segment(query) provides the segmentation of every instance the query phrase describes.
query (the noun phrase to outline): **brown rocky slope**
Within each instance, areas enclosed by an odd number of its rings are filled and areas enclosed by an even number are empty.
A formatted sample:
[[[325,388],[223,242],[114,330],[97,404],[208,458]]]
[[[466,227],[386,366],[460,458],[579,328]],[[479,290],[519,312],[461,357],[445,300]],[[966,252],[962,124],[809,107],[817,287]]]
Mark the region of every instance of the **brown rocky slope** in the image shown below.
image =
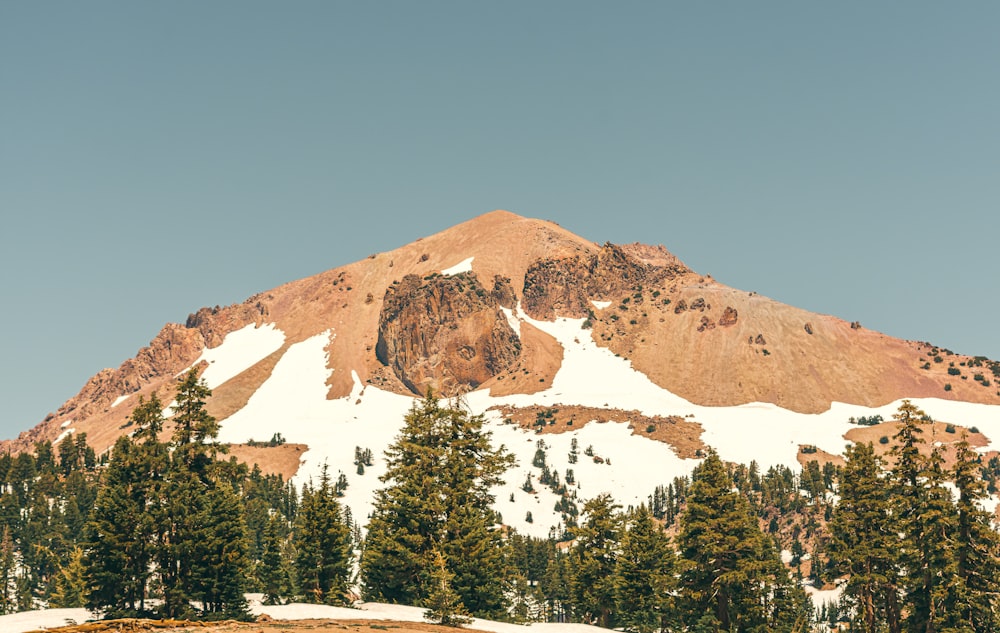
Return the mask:
[[[420,394],[429,386],[448,394],[481,387],[498,394],[531,393],[548,385],[562,361],[562,347],[543,331],[524,325],[519,336],[509,325],[504,310],[521,310],[532,319],[586,318],[582,333],[625,358],[657,384],[693,402],[708,405],[732,405],[764,400],[800,412],[822,412],[835,400],[874,407],[904,397],[936,397],[1000,405],[1000,365],[947,352],[926,344],[895,339],[831,316],[810,313],[755,294],[730,288],[688,269],[661,246],[595,244],[550,223],[497,210],[399,248],[255,295],[239,305],[199,309],[184,325],[168,324],[147,347],[116,369],[102,371],[40,425],[3,445],[5,450],[30,450],[36,440],[54,440],[66,427],[85,433],[97,451],[105,450],[123,430],[137,396],[157,391],[167,403],[172,397],[173,378],[196,360],[204,348],[218,346],[228,333],[250,324],[274,323],[287,337],[281,350],[215,389],[209,410],[222,419],[239,409],[266,379],[285,348],[329,330],[329,398],[346,397],[353,385],[352,370],[362,382],[403,393]],[[472,257],[472,272],[448,276],[441,272]]]

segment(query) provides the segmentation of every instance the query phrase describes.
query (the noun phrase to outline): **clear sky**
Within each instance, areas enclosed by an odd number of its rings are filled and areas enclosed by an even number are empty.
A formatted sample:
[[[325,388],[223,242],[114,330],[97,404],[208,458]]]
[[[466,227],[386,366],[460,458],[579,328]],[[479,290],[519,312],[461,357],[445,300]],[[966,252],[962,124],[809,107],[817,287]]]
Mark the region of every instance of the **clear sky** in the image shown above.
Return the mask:
[[[103,367],[116,367],[154,337],[165,322],[181,322],[200,306],[235,303],[259,291],[399,246],[498,207],[555,222],[593,241],[661,243],[692,267],[722,282],[898,336],[1000,360],[1000,278],[997,274],[1000,182],[1000,2],[482,2],[22,1],[0,1],[0,267],[2,271],[0,437],[10,437],[42,420]]]

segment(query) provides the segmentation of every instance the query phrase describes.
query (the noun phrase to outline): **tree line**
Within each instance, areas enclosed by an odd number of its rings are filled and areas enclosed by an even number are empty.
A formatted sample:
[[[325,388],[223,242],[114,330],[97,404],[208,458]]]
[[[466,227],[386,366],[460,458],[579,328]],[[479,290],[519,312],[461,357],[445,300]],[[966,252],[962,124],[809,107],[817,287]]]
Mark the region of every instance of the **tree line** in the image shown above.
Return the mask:
[[[809,462],[798,475],[779,465],[761,473],[756,465],[726,464],[711,450],[691,474],[654,489],[647,504],[623,509],[607,494],[586,501],[577,521],[544,540],[524,536],[504,525],[492,494],[514,459],[504,447],[494,447],[481,415],[473,415],[460,402],[444,403],[432,395],[414,403],[396,440],[385,453],[387,469],[364,534],[339,498],[344,487],[326,472],[299,491],[280,479],[228,460],[215,440],[219,425],[204,409],[210,392],[194,371],[178,380],[170,439],[164,438],[164,406],[155,395],[141,401],[130,417],[131,434],[120,438],[107,455],[95,456],[82,435],[36,446],[35,455],[0,456],[0,611],[8,612],[41,606],[86,606],[102,617],[142,616],[214,619],[248,617],[245,592],[260,591],[268,604],[291,600],[345,605],[357,598],[425,607],[431,621],[460,625],[473,616],[499,620],[582,622],[643,633],[660,631],[719,632],[808,631],[819,615],[863,631],[976,633],[999,630],[996,599],[1000,592],[997,535],[980,503],[986,495],[981,458],[963,439],[949,468],[940,449],[920,451],[926,416],[906,401],[894,418],[899,426],[893,451],[883,460],[869,443],[848,447],[844,468]],[[814,615],[801,581],[845,583],[842,601]],[[372,456],[356,448],[358,468],[371,464]],[[781,549],[791,550],[791,566],[782,564]]]

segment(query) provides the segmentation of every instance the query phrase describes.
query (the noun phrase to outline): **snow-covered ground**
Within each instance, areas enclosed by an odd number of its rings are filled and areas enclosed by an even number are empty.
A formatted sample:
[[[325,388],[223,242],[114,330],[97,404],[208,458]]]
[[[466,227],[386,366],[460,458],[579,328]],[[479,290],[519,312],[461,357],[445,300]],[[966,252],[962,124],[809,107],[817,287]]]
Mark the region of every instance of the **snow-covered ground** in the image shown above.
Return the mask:
[[[454,275],[465,272],[472,272],[472,263],[474,259],[472,256],[451,267],[441,270],[442,275]]]
[[[844,433],[852,428],[847,418],[880,414],[888,420],[900,405],[897,401],[875,409],[837,402],[821,414],[801,414],[764,402],[731,407],[698,406],[654,384],[627,361],[596,345],[580,319],[559,319],[553,322],[531,320],[518,310],[504,311],[516,330],[525,321],[554,336],[564,348],[564,362],[548,389],[535,394],[493,397],[483,390],[467,394],[465,404],[476,414],[496,405],[576,405],[637,410],[647,415],[685,415],[704,427],[703,441],[715,448],[724,460],[747,463],[754,459],[763,470],[778,463],[796,470],[799,445],[811,444],[836,455],[844,452]],[[354,388],[348,397],[328,401],[326,347],[337,332],[332,330],[293,345],[282,355],[271,376],[240,411],[223,421],[219,440],[229,442],[266,439],[279,431],[289,441],[309,445],[296,481],[300,483],[317,478],[326,464],[332,477],[343,471],[349,483],[344,501],[362,526],[371,510],[372,493],[382,485],[378,477],[386,472],[382,452],[395,438],[414,399],[362,384],[353,372]],[[570,432],[541,436],[503,423],[499,414],[489,413],[487,429],[517,457],[517,466],[507,473],[506,484],[496,489],[497,507],[506,522],[523,533],[545,537],[560,518],[554,509],[557,497],[537,481],[540,470],[531,466],[539,438],[545,440],[548,468],[558,471],[563,482],[568,467],[573,469],[581,501],[609,491],[623,506],[644,502],[657,486],[689,473],[698,460],[679,459],[667,445],[630,433],[625,422],[580,424]],[[271,324],[258,328],[248,327],[228,335],[222,345],[202,355],[211,364],[206,372],[211,386],[220,384],[281,346],[285,336]],[[913,399],[913,403],[936,419],[977,427],[995,442],[1000,436],[1000,407],[931,399]],[[353,463],[355,447],[371,449],[376,462],[359,475]],[[577,464],[569,464],[570,441],[576,437],[580,453]],[[588,445],[606,462],[600,465],[582,453]],[[520,488],[530,472],[534,476],[534,494]],[[446,272],[472,264],[466,260]],[[524,520],[530,511],[534,522]]]
[[[250,595],[251,612],[256,616],[264,613],[276,620],[326,619],[335,620],[390,620],[408,622],[423,622],[424,608],[378,603],[361,603],[354,608],[307,604],[292,604],[272,606],[261,606],[258,596]],[[49,609],[0,616],[0,630],[4,633],[18,633],[82,623],[94,617],[85,609]],[[487,620],[475,619],[465,628],[498,633],[522,633],[526,626]],[[564,624],[532,623],[532,631],[541,629],[557,633],[594,633],[607,630],[599,627],[581,624]]]

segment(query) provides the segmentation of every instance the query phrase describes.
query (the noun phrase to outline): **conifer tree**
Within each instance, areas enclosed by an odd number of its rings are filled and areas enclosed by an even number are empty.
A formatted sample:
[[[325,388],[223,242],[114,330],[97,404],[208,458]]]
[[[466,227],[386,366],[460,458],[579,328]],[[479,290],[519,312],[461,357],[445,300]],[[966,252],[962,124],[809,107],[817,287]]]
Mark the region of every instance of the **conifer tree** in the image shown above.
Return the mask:
[[[49,608],[77,608],[85,606],[86,586],[85,566],[83,560],[83,550],[75,547],[71,552],[67,562],[60,569],[55,578],[54,588],[49,599]]]
[[[622,517],[610,494],[603,494],[586,502],[583,511],[584,519],[580,526],[571,530],[576,542],[571,554],[572,574],[571,589],[578,615],[588,622],[607,628],[615,627],[615,573],[618,561],[622,531]]]
[[[1000,535],[992,528],[990,514],[979,506],[979,502],[987,497],[985,483],[980,475],[978,455],[969,445],[967,437],[963,436],[957,446],[954,482],[959,494],[956,504],[958,514],[955,541],[955,571],[959,584],[958,596],[952,609],[955,614],[955,629],[981,633],[1000,630]]]
[[[350,528],[346,521],[334,487],[331,483],[327,469],[323,468],[319,488],[304,486],[296,523],[295,539],[296,557],[295,563],[299,587],[307,602],[331,604],[344,604],[348,587],[353,558]]]
[[[714,451],[710,451],[704,462],[694,471],[688,497],[688,508],[682,518],[678,542],[685,569],[681,572],[680,588],[685,616],[689,627],[717,626],[722,631],[747,631],[768,630],[781,631],[804,630],[808,613],[805,599],[800,589],[791,583],[771,539],[762,533],[746,499],[736,491],[723,463]]]
[[[240,500],[232,486],[227,481],[213,481],[204,493],[200,511],[194,514],[192,539],[187,548],[191,557],[188,595],[202,605],[202,612],[212,617],[223,616],[229,618],[244,619],[250,614],[244,595],[246,587],[246,577],[249,566],[248,552],[249,546]]]
[[[503,595],[498,589],[503,577],[503,557],[495,552],[504,546],[493,526],[495,520],[491,490],[514,460],[504,447],[493,448],[482,415],[471,415],[458,404],[444,406],[431,392],[422,401],[413,405],[396,440],[386,452],[387,471],[381,480],[388,485],[377,493],[361,560],[361,571],[367,599],[424,606],[429,596],[437,563],[435,550],[439,549],[454,580],[454,589],[472,614],[487,616],[503,613]]]
[[[16,562],[15,545],[9,527],[4,524],[0,538],[0,615],[11,613],[16,610],[16,573],[17,569]]]
[[[647,507],[643,504],[629,516],[623,537],[614,577],[615,602],[619,625],[627,631],[639,633],[652,633],[673,628],[676,623],[677,611],[674,603],[676,587],[675,575],[676,567],[675,555],[669,539],[655,522]]]
[[[261,544],[261,556],[257,571],[257,579],[261,589],[264,594],[263,603],[267,605],[281,604],[281,600],[292,594],[291,581],[288,571],[288,566],[284,556],[285,551],[283,533],[287,528],[286,520],[279,512],[273,512],[266,523]]]
[[[141,450],[128,436],[121,436],[115,444],[94,509],[86,530],[84,566],[88,583],[87,608],[113,616],[136,615],[145,612],[148,585],[154,556],[152,514],[156,501],[152,499]]]
[[[899,544],[898,529],[893,520],[889,488],[883,474],[881,460],[876,456],[872,444],[850,445],[845,452],[846,464],[843,470],[838,490],[840,499],[830,525],[832,537],[828,551],[834,568],[851,576],[845,587],[842,604],[853,608],[855,628],[868,633],[879,633],[885,625],[894,633],[900,632],[898,548]]]
[[[434,566],[430,574],[431,584],[426,602],[427,610],[423,617],[433,623],[448,626],[459,627],[473,621],[458,594],[452,587],[452,575],[447,566],[443,555],[439,549],[434,549]]]

